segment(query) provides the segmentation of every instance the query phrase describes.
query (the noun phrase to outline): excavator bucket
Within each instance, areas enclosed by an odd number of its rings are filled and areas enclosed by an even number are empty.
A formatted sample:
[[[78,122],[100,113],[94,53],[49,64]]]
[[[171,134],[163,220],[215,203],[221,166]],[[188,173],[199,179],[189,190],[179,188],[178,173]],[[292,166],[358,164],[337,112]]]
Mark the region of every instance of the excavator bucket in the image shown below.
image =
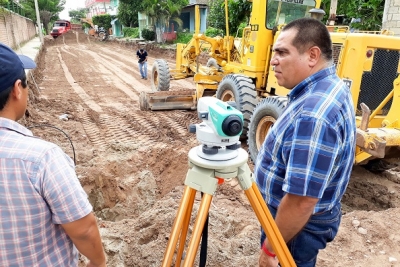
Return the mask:
[[[168,91],[164,92],[160,91],[148,93],[144,92],[141,92],[139,98],[140,110],[146,111],[147,110],[154,110],[152,111],[161,110],[175,110],[179,109],[184,110],[196,110],[196,103],[195,90],[183,90],[181,91]]]

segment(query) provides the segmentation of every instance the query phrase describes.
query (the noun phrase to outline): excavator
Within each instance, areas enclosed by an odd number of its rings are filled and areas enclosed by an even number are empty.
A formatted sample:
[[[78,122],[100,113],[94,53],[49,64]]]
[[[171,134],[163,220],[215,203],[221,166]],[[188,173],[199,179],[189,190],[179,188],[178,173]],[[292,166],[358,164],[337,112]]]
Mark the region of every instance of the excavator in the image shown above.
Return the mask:
[[[165,110],[180,109],[195,110],[198,99],[204,96],[214,96],[223,101],[234,101],[237,107],[243,114],[245,120],[241,139],[247,139],[248,149],[251,159],[255,162],[259,150],[270,128],[282,113],[286,106],[289,90],[278,85],[270,60],[273,54],[272,47],[283,26],[290,21],[307,16],[321,20],[325,12],[320,8],[321,0],[262,0],[252,2],[252,11],[248,26],[244,28],[242,38],[229,37],[227,2],[225,6],[227,34],[223,37],[208,37],[199,32],[199,12],[196,6],[196,28],[192,39],[186,44],[178,44],[176,54],[176,69],[170,70],[165,60],[157,59],[153,65],[151,81],[153,92],[140,94],[140,110]],[[357,134],[355,164],[363,165],[372,160],[400,156],[400,38],[393,36],[387,31],[377,32],[354,32],[338,27],[330,28],[333,47],[334,62],[338,76],[347,84],[352,93],[354,106],[356,110]],[[192,76],[197,88],[193,91],[169,91],[170,79],[180,79]],[[199,58],[202,52],[210,55],[207,64],[201,64]]]

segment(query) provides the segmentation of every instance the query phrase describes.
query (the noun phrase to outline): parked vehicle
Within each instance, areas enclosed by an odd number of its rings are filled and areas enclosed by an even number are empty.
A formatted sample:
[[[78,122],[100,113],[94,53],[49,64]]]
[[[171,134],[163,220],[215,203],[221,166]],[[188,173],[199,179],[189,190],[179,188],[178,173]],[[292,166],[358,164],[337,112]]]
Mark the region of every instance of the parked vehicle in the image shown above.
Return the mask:
[[[71,25],[70,21],[66,20],[58,20],[54,22],[53,27],[51,32],[51,36],[54,38],[56,38],[61,35],[71,30]]]
[[[104,41],[108,39],[109,35],[107,31],[104,27],[100,27],[97,32],[98,36],[101,40],[102,41]]]

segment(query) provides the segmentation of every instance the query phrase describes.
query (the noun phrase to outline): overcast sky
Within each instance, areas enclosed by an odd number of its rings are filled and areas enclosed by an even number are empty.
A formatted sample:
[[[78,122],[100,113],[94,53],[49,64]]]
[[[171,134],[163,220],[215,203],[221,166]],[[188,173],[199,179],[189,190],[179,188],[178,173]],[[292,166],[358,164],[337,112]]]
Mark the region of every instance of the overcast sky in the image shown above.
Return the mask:
[[[65,9],[59,14],[60,19],[70,19],[69,14],[68,14],[70,10],[75,10],[80,8],[84,8],[85,6],[85,0],[66,0],[66,4],[64,5]]]

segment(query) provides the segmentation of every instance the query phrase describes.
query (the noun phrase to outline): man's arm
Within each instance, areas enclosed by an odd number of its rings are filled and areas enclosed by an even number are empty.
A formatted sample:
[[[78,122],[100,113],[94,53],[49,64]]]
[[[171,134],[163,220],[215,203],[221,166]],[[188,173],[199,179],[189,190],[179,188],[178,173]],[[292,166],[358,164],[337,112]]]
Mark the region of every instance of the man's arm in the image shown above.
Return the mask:
[[[62,224],[62,226],[65,231],[79,251],[91,261],[88,266],[99,267],[106,267],[106,261],[104,252],[98,227],[94,215],[91,213],[86,216],[80,219],[70,223]]]
[[[284,240],[286,244],[298,233],[299,233],[304,226],[308,221],[311,216],[318,199],[305,196],[301,196],[290,194],[286,194],[283,198],[278,208],[276,216],[275,221]],[[261,251],[259,261],[259,266],[268,267],[273,267],[277,266],[277,259],[273,258],[269,256],[265,253]],[[266,247],[270,252],[274,253],[272,246],[267,237],[264,242]]]
[[[276,216],[275,221],[286,243],[290,241],[296,234],[300,232],[311,216],[318,199],[310,197],[304,196],[300,196],[292,194],[286,194],[283,198],[278,208]],[[271,251],[273,251],[270,243],[266,238],[266,242],[267,248]]]

